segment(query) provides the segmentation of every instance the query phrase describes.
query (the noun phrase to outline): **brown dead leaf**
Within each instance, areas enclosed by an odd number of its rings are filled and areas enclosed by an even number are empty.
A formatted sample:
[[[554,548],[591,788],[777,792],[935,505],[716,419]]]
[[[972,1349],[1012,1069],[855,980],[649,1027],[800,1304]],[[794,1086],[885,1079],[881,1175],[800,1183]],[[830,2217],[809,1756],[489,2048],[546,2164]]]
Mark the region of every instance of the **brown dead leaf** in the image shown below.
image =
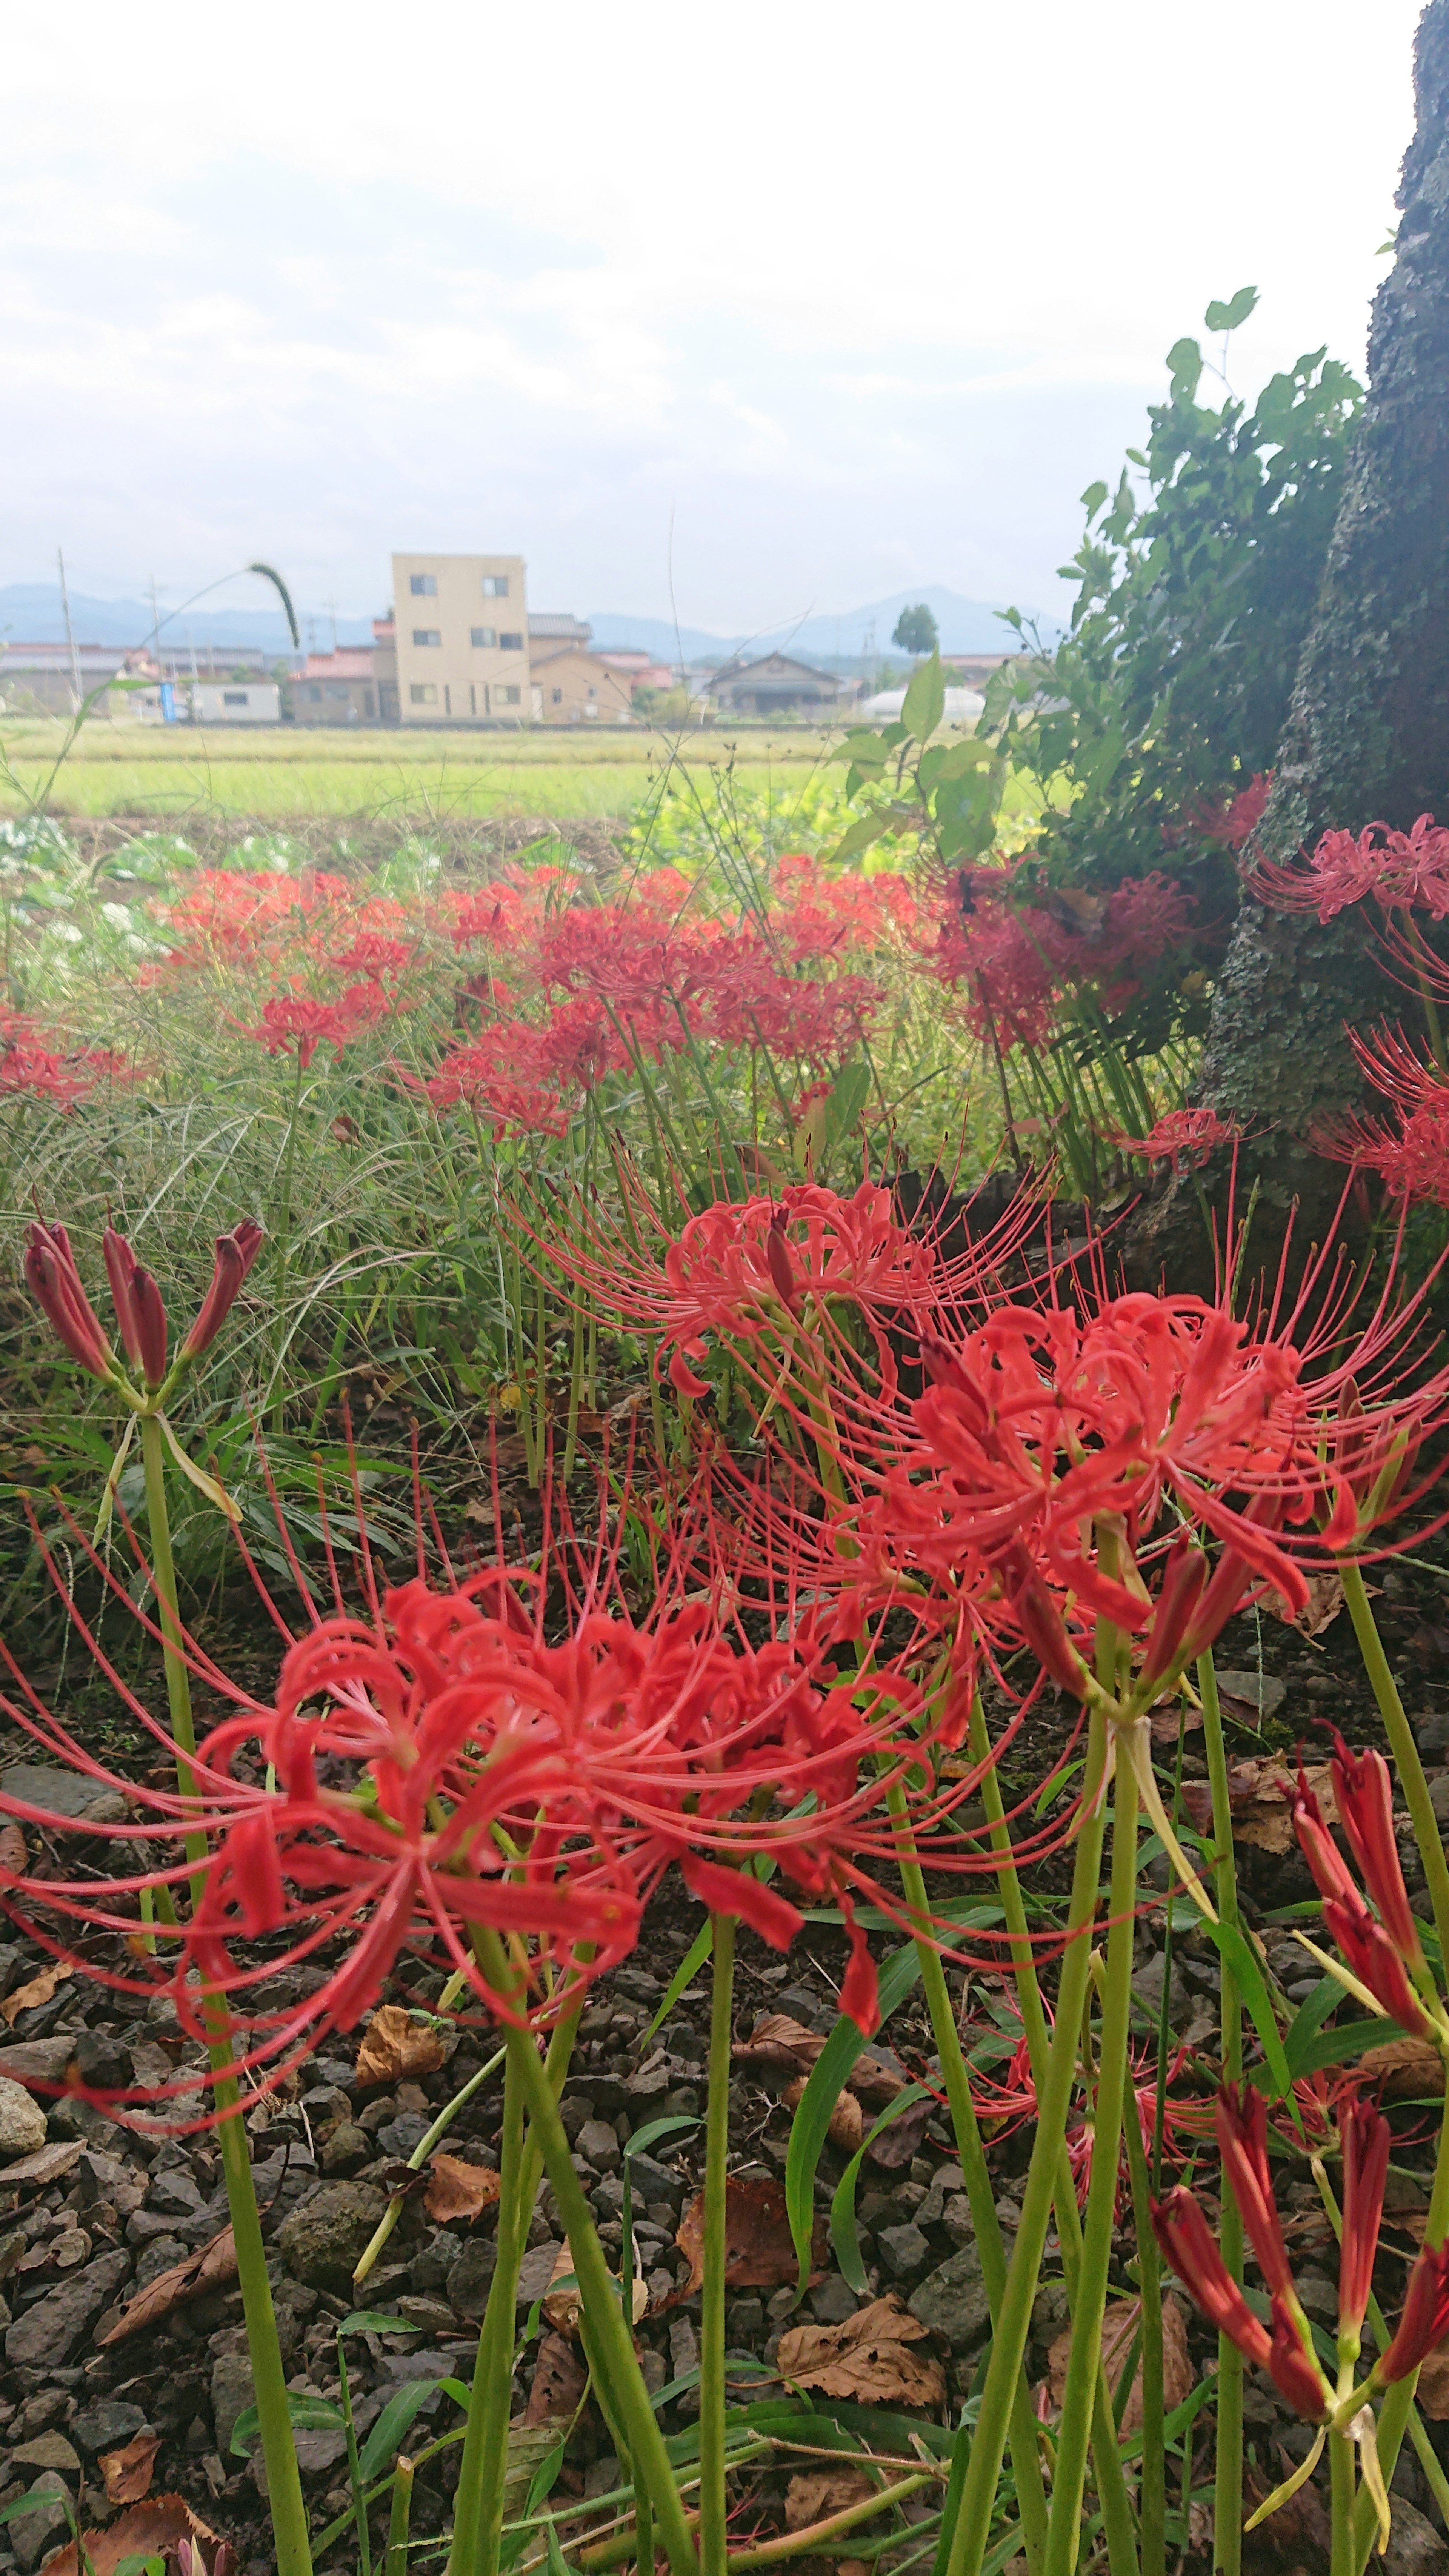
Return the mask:
[[[776,2287],[796,2283],[798,2267],[782,2186],[769,2178],[729,2177],[726,2187],[726,2283],[732,2286]],[[701,2286],[704,2270],[704,2201],[699,2193],[684,2211],[675,2240],[690,2262],[690,2278],[680,2295],[688,2298]],[[812,2248],[812,2261],[823,2263],[826,2251],[825,2222],[817,2220]]]
[[[1185,2402],[1196,2381],[1188,2355],[1186,2313],[1174,2294],[1168,2291],[1162,2300],[1164,2401],[1168,2411]],[[1139,2298],[1109,2301],[1103,2317],[1101,2356],[1111,2393],[1116,2397],[1137,2336],[1141,2311]],[[1075,2330],[1070,2326],[1050,2345],[1046,2386],[1053,2411],[1061,2410]],[[1120,2428],[1123,2437],[1142,2428],[1142,2376],[1139,2350]]]
[[[403,2006],[386,2004],[377,2010],[363,2035],[356,2064],[356,2081],[360,2087],[380,2086],[435,2071],[444,2063],[445,2047],[440,2032],[414,2021]]]
[[[1201,1730],[1204,1722],[1201,1709],[1172,1696],[1155,1706],[1150,1715],[1150,1733],[1153,1744],[1176,1746],[1180,1731],[1186,1735]]]
[[[945,2398],[943,2366],[931,2355],[911,2348],[928,2337],[928,2330],[893,2293],[873,2301],[836,2327],[800,2326],[782,2335],[776,2364],[783,2380],[822,2391],[825,2395],[870,2404],[932,2408]]]
[[[54,1962],[15,1990],[0,2005],[0,2015],[8,2027],[12,2027],[22,2013],[49,2001],[59,1986],[73,1975],[73,1968],[67,1963]]]
[[[161,2321],[178,2307],[195,2297],[229,2286],[237,2278],[237,2254],[232,2230],[229,2225],[204,2247],[149,2282],[96,2341],[103,2346],[113,2345]]]
[[[772,2014],[760,2017],[748,2041],[734,2044],[733,2059],[794,2080],[810,2075],[826,2044],[826,2037],[811,2031],[788,2015]],[[847,2084],[861,2102],[881,2107],[903,2089],[906,2079],[873,2052],[861,2052],[847,2076]]]
[[[1252,1758],[1234,1766],[1228,1777],[1230,1811],[1234,1839],[1271,1854],[1286,1854],[1296,1845],[1290,1805],[1297,1788],[1297,1771],[1276,1755]],[[1182,1801],[1197,1828],[1210,1836],[1212,1828],[1211,1791],[1206,1781],[1182,1782]],[[1331,1826],[1339,1822],[1329,1764],[1305,1766],[1307,1782],[1315,1794],[1325,1822]]]
[[[785,2498],[785,2521],[788,2532],[801,2532],[861,2502],[877,2490],[863,2470],[845,2468],[799,2472],[790,2479]]]
[[[1307,1575],[1308,1599],[1303,1611],[1290,1615],[1275,1592],[1268,1592],[1263,1605],[1270,1615],[1307,1638],[1315,1639],[1331,1624],[1343,1607],[1344,1591],[1341,1577],[1333,1570]]]
[[[197,2515],[180,2495],[166,2494],[134,2504],[102,2531],[89,2531],[82,2538],[92,2576],[113,2576],[126,2559],[162,2558],[181,2541],[198,2539],[220,2544],[220,2536]],[[47,2576],[78,2576],[78,2548],[74,2541],[58,2556],[47,2561]]]
[[[580,2294],[574,2283],[574,2261],[566,2240],[558,2248],[551,2277],[552,2282],[568,2280],[570,2287],[555,2294],[546,2293],[542,2302],[542,2313],[548,2324],[562,2334],[575,2337],[580,2329]],[[647,2286],[635,2271],[631,2286],[633,2323],[638,2324],[648,2309],[649,2297]]]
[[[1246,2539],[1245,2563],[1283,2568],[1297,2576],[1306,2566],[1327,2566],[1331,2541],[1329,2518],[1315,2484],[1310,2480],[1276,2510],[1270,2521]],[[1251,2463],[1244,2466],[1244,2515],[1250,2515],[1287,2473],[1292,2463],[1280,2452],[1278,2470],[1267,2474]],[[1251,2562],[1247,2558],[1248,2548],[1253,2552]]]
[[[500,2196],[501,2180],[499,2173],[490,2167],[477,2166],[439,2151],[432,2157],[424,2205],[429,2216],[444,2226],[456,2221],[471,2223]]]
[[[839,2096],[830,2117],[827,2134],[830,2142],[847,2155],[853,2154],[861,2145],[864,2133],[864,2118],[861,2103],[855,2094],[846,2089]],[[793,2111],[803,2097],[808,2079],[798,2078],[788,2086],[782,2098],[784,2106]]]
[[[18,1822],[12,1819],[0,1824],[0,1867],[8,1877],[24,1875],[28,1864],[28,1853],[23,1831]]]
[[[1414,2398],[1421,2414],[1433,2421],[1442,2422],[1449,2421],[1449,2337],[1427,2355],[1421,2367]]]
[[[1445,2069],[1439,2051],[1431,2043],[1411,2037],[1384,2043],[1365,2051],[1359,2061],[1364,2075],[1377,2083],[1388,2100],[1423,2097],[1442,2098],[1445,2091]]]
[[[529,2398],[521,2421],[527,2425],[571,2419],[579,2408],[587,2382],[587,2372],[573,2344],[555,2330],[542,2335]]]
[[[149,2493],[156,2455],[161,2445],[159,2435],[143,2431],[122,2448],[99,2456],[98,2463],[102,2473],[107,2500],[115,2506],[137,2503]]]

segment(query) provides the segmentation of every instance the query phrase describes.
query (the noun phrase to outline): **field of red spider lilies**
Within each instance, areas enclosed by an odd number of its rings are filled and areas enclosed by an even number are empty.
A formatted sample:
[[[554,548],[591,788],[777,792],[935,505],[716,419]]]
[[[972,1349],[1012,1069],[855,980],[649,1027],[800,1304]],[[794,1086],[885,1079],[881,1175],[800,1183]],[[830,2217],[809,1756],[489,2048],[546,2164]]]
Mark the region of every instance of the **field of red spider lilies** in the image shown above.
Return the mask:
[[[1339,834],[1256,888],[1282,907],[1362,905],[1420,1018],[1360,1046],[1393,1114],[1329,1132],[1351,1233],[1259,1249],[1248,1210],[1203,1208],[1209,1296],[1123,1284],[1132,1194],[1197,1176],[1233,1139],[1190,1095],[1191,1049],[1120,1036],[1137,1006],[1200,975],[1216,934],[1169,873],[1070,900],[1023,860],[949,867],[924,849],[882,869],[754,848],[687,869],[627,849],[601,870],[552,842],[485,873],[420,844],[326,869],[253,845],[219,866],[152,835],[89,864],[52,835],[11,885],[1,1115],[7,1164],[6,1488],[0,2094],[3,2522],[13,2565],[73,2568],[648,2571],[707,2576],[798,2561],[960,2576],[1308,2565],[1357,2576],[1378,2548],[1428,2569],[1449,2500],[1449,1904],[1439,1610],[1449,1390],[1418,1203],[1444,1204],[1438,960],[1421,928],[1449,910],[1449,835]],[[1237,848],[1262,810],[1259,781],[1198,832]]]

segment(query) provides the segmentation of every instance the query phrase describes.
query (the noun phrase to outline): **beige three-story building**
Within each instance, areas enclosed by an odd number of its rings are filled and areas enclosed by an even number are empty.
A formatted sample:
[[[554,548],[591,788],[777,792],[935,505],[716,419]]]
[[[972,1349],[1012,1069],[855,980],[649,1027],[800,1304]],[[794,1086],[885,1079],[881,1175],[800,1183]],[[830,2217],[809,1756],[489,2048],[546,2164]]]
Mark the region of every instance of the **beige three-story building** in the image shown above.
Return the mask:
[[[480,722],[525,723],[531,715],[529,648],[525,562],[517,555],[394,553],[393,558],[397,715],[403,726]]]

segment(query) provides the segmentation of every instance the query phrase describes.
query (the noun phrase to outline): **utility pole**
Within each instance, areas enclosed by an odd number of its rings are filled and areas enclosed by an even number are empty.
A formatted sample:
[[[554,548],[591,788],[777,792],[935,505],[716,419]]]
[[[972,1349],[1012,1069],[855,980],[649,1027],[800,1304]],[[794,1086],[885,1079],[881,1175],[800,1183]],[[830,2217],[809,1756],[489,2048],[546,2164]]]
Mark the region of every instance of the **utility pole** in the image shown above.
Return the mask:
[[[64,624],[71,670],[72,713],[79,714],[83,701],[78,651],[73,631],[62,548],[57,548],[57,558]]]
[[[150,577],[150,594],[153,613],[152,657],[159,670],[159,609],[154,571]]]
[[[334,657],[338,650],[337,609],[337,603],[330,599],[323,603],[324,608],[329,612],[330,617],[332,640],[332,650]]]

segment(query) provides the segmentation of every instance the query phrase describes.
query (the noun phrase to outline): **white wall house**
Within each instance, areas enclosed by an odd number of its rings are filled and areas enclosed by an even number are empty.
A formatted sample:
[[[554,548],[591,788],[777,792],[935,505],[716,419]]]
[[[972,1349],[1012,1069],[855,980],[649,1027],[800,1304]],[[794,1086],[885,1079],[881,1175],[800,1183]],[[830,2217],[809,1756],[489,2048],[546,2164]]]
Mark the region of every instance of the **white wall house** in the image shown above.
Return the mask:
[[[187,691],[191,704],[192,722],[206,727],[233,724],[276,724],[280,722],[280,687],[275,681],[242,680],[222,681],[192,683]]]

